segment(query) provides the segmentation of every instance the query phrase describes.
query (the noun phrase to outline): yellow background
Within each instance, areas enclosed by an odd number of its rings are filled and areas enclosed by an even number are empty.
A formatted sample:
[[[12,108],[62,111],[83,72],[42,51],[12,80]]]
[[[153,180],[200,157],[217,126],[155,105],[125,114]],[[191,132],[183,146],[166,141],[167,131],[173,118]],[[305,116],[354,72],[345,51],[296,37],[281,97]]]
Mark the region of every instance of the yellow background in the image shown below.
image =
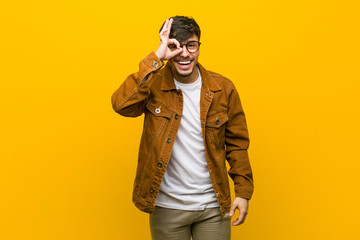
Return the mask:
[[[109,1],[65,1],[3,1],[0,5],[0,99],[1,118],[0,185],[0,239],[73,240],[150,239],[147,214],[138,211],[131,202],[132,187],[135,174],[137,152],[142,126],[142,118],[128,119],[116,114],[111,107],[110,97],[130,73],[137,71],[140,60],[159,46],[158,31],[165,18],[175,15],[187,15],[195,18],[202,29],[200,62],[209,69],[222,74],[233,80],[239,91],[247,119],[251,141],[249,152],[254,173],[255,189],[246,223],[233,229],[232,239],[315,239],[360,239],[359,146],[360,15],[359,0],[334,1],[286,0],[264,1]]]

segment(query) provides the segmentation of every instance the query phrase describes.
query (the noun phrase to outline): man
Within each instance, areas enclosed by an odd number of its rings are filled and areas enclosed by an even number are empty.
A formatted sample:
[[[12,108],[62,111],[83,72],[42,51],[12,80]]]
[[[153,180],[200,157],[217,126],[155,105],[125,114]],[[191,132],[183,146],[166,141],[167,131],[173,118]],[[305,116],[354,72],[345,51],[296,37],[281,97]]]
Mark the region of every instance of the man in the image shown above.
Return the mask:
[[[249,140],[245,117],[238,94],[232,82],[223,76],[207,70],[198,62],[200,51],[200,28],[193,18],[177,16],[166,20],[160,31],[160,44],[156,52],[152,52],[141,61],[138,72],[130,75],[111,97],[112,105],[115,111],[126,117],[136,117],[145,114],[143,130],[140,145],[138,163],[133,194],[133,202],[140,210],[150,213],[150,226],[152,238],[157,240],[188,239],[192,236],[194,240],[230,239],[230,221],[237,208],[240,212],[239,217],[231,224],[235,226],[244,222],[248,209],[248,204],[253,192],[253,178],[247,152]],[[230,165],[229,175],[234,181],[235,197],[232,207],[225,159]],[[167,59],[167,64],[163,67]]]

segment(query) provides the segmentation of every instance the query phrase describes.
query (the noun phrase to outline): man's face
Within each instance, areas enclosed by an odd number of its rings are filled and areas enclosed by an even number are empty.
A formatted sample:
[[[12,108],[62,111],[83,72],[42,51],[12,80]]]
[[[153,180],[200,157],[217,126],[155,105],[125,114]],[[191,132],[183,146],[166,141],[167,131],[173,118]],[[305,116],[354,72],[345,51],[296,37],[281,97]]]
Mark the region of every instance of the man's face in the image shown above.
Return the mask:
[[[172,64],[170,65],[173,65],[172,70],[174,71],[175,77],[176,79],[176,75],[180,76],[181,77],[188,77],[192,75],[196,69],[196,66],[200,52],[200,47],[197,52],[193,53],[189,52],[187,49],[185,44],[191,41],[198,41],[198,37],[194,34],[190,38],[180,44],[183,44],[182,50],[183,51],[169,60]]]

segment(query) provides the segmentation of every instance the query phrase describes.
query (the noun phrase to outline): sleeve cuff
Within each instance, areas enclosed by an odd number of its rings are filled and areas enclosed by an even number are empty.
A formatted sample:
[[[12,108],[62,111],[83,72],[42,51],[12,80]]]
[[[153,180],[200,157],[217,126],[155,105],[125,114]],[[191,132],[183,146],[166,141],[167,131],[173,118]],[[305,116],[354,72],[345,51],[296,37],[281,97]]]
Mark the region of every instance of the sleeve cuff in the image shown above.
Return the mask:
[[[240,197],[250,200],[252,196],[253,192],[253,189],[251,188],[245,187],[241,187],[237,189],[235,189],[235,197]]]
[[[143,69],[141,70],[140,71],[140,76],[139,78],[141,82],[139,84],[141,85],[145,83],[148,79],[150,73],[154,72],[160,69],[164,64],[157,56],[153,51],[149,54],[140,62],[139,69]]]
[[[164,65],[163,61],[160,60],[157,56],[153,50],[149,55],[147,55],[144,59],[150,70],[154,71],[160,68]]]

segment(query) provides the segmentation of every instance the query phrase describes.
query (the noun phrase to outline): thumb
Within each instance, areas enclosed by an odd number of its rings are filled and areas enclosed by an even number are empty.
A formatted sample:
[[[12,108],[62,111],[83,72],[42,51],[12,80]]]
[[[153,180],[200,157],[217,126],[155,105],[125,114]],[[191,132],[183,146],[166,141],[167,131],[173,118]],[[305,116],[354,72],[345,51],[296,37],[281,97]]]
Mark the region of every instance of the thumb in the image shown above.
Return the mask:
[[[236,204],[233,204],[231,209],[229,215],[232,216],[235,214],[236,206],[237,208]]]

